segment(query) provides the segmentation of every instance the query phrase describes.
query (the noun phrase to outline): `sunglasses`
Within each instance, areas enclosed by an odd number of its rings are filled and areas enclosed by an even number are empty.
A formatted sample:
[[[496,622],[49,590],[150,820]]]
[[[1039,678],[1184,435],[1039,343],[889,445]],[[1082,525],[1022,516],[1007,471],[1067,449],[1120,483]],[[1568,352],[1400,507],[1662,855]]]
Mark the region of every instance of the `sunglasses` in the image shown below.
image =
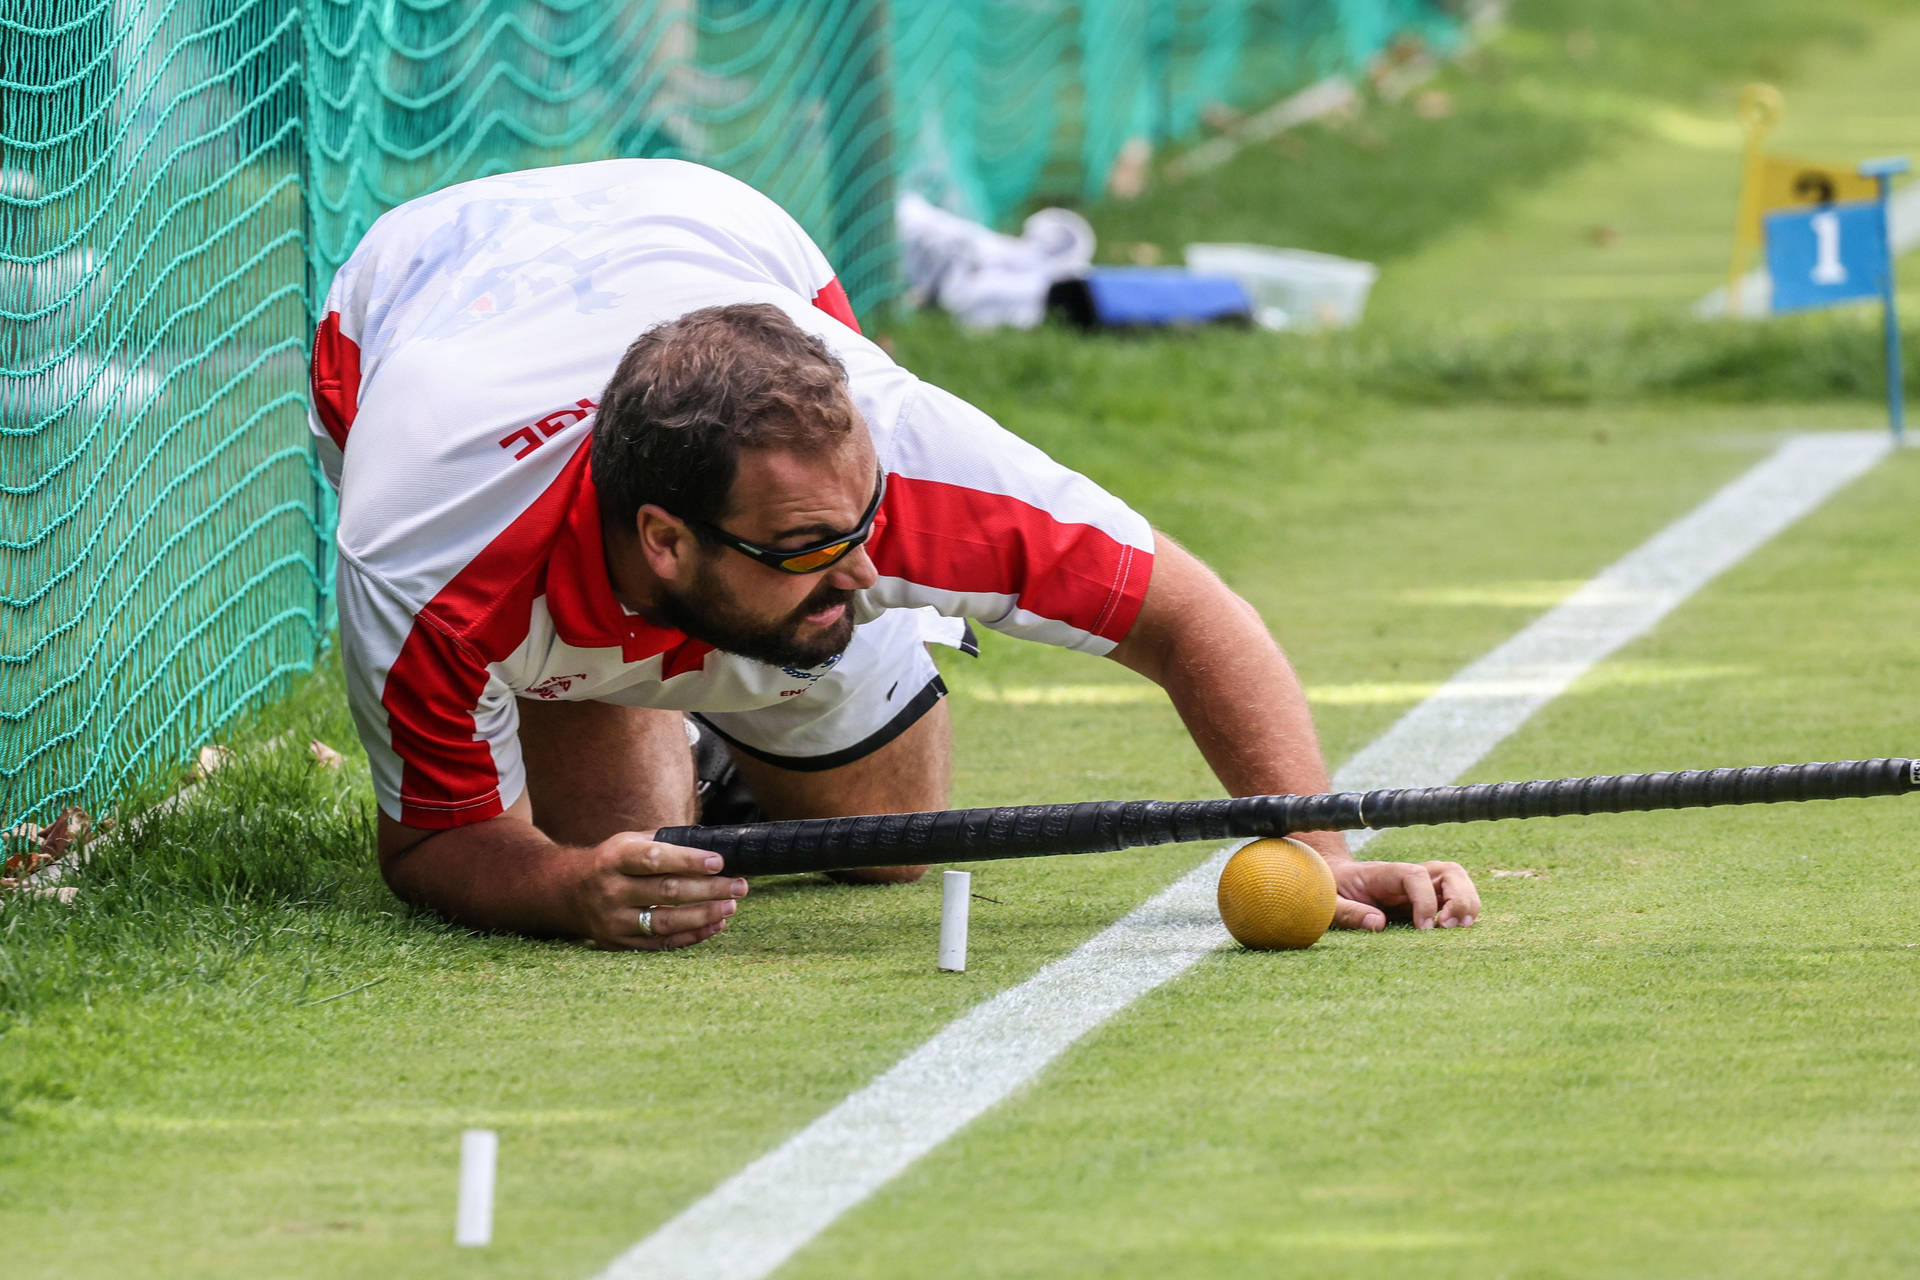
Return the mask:
[[[802,575],[820,572],[839,562],[869,539],[885,492],[885,475],[881,474],[873,497],[856,528],[823,541],[796,548],[773,548],[742,539],[709,522],[688,518],[685,522],[698,528],[714,539],[764,565],[788,574]]]

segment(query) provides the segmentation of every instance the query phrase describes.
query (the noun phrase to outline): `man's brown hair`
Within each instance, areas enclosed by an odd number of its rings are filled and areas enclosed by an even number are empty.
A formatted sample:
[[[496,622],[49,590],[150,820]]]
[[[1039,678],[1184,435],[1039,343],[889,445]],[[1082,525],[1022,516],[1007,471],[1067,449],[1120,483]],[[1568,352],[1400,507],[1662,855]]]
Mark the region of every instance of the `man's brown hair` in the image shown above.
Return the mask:
[[[847,436],[856,422],[843,364],[820,339],[800,328],[784,311],[766,303],[708,306],[648,330],[628,348],[602,394],[592,438],[591,462],[603,521],[631,531],[639,507],[652,503],[683,519],[716,523],[725,515],[741,449],[777,447],[805,452],[832,450]]]

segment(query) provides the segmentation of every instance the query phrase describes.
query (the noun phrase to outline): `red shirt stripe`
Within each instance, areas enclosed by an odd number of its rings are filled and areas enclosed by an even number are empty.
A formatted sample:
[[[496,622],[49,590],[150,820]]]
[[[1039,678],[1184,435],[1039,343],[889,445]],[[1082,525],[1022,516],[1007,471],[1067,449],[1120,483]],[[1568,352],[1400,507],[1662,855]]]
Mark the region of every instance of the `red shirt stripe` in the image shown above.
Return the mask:
[[[484,820],[505,811],[491,748],[477,736],[474,711],[489,680],[489,664],[505,660],[528,636],[534,599],[544,594],[560,638],[577,647],[620,647],[626,662],[638,662],[664,653],[663,679],[700,669],[710,646],[625,613],[613,594],[606,568],[588,445],[585,441],[544,492],[444,587],[417,616],[381,691],[392,747],[402,762],[401,823],[436,830]]]
[[[850,301],[837,278],[830,281],[816,293],[812,300],[814,306],[830,315],[857,333],[862,332],[851,306]]]
[[[401,823],[434,830],[496,817],[504,808],[491,748],[478,737],[473,713],[489,679],[488,665],[507,657],[528,635],[532,599],[538,593],[545,566],[544,550],[564,521],[567,503],[577,487],[568,482],[576,468],[571,466],[441,590],[418,615],[381,691],[393,749],[402,761]]]
[[[316,415],[336,446],[344,449],[348,433],[357,413],[357,401],[361,380],[360,347],[342,332],[339,312],[330,312],[316,328],[310,373],[311,389]]]
[[[382,693],[392,747],[402,762],[401,823],[426,830],[452,827],[497,816],[504,808],[491,748],[477,737],[472,711],[487,683],[487,667],[451,638],[420,617],[401,648]]]
[[[1011,497],[940,482],[892,475],[868,550],[880,574],[939,590],[1016,595],[1021,608],[1117,643],[1128,633],[1144,602],[1153,560],[1152,553],[1120,542],[1095,526],[1058,521],[1043,509]]]

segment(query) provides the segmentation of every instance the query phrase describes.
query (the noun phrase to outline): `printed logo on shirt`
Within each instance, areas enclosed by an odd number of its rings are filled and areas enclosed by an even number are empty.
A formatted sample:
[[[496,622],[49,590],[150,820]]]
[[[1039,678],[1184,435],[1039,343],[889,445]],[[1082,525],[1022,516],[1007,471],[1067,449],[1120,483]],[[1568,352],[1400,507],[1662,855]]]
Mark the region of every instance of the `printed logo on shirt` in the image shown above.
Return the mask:
[[[585,681],[587,673],[576,673],[571,675],[552,677],[528,688],[525,693],[544,699],[551,700],[561,698],[573,685],[576,681]]]
[[[781,667],[782,673],[790,677],[811,682],[820,678],[839,662],[845,654],[841,653],[833,656],[824,662],[813,668]]]
[[[837,654],[815,668],[781,667],[781,673],[791,678],[806,682],[801,687],[779,691],[782,698],[803,694],[813,687],[813,683],[819,679],[839,661],[843,654]]]
[[[502,449],[509,449],[520,446],[513,454],[513,460],[518,461],[529,457],[547,441],[561,432],[582,422],[597,406],[591,399],[581,398],[572,405],[547,414],[528,425],[519,428],[497,442]]]

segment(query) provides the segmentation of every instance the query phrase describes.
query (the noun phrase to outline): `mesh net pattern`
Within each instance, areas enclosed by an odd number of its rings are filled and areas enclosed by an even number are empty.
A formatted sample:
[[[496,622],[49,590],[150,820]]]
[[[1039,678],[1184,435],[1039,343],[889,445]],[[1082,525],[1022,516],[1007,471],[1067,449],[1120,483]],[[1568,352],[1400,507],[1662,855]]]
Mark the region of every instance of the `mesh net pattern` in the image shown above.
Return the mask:
[[[1094,198],[1128,140],[1191,136],[1209,104],[1251,109],[1333,71],[1353,70],[1403,32],[1450,38],[1442,0],[492,0],[0,0],[0,821],[48,817],[66,802],[98,807],[129,780],[182,760],[226,722],[311,668],[331,626],[331,495],[311,459],[304,417],[305,346],[314,302],[371,222],[393,205],[451,183],[512,169],[621,155],[685,157],[728,170],[778,199],[823,246],[862,312],[898,292],[893,198],[908,186],[978,220],[1000,224],[1037,198]]]

